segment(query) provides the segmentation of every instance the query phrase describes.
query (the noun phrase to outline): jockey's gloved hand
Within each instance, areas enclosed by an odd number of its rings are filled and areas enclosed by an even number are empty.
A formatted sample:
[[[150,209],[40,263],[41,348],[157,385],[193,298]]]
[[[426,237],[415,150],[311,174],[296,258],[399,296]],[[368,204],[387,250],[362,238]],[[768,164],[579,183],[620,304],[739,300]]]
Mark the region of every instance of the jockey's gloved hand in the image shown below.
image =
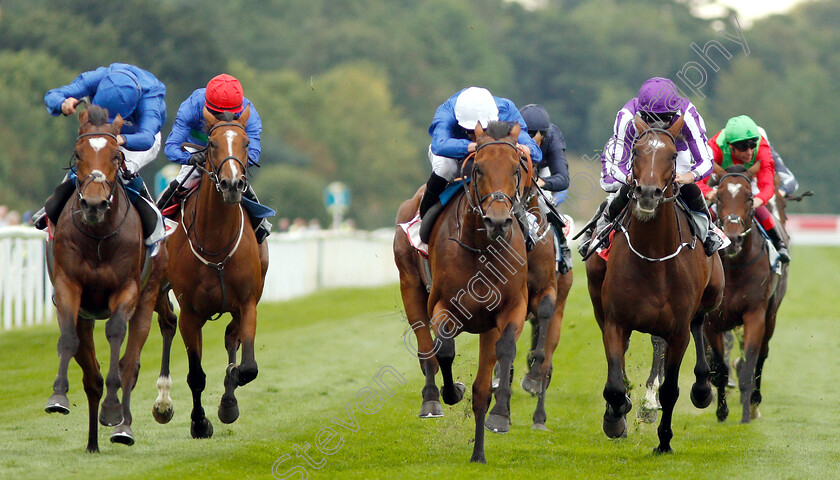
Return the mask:
[[[135,172],[132,172],[126,168],[124,168],[120,170],[120,174],[125,184],[126,183],[127,183],[139,176],[139,173]]]
[[[194,153],[190,156],[189,165],[201,165],[205,162],[206,156],[206,150],[202,150]]]

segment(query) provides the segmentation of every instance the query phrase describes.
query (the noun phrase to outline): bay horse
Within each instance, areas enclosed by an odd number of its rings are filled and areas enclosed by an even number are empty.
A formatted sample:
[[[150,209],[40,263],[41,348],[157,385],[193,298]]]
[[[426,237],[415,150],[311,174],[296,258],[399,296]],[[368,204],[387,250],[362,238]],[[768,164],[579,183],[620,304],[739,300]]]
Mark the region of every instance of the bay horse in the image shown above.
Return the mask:
[[[204,109],[204,118],[208,135],[206,161],[199,169],[205,174],[196,192],[185,198],[175,219],[181,225],[168,239],[166,246],[170,257],[166,272],[166,277],[180,305],[180,313],[177,320],[165,295],[161,295],[156,306],[163,342],[163,350],[160,375],[157,383],[159,394],[153,408],[153,417],[160,423],[167,423],[175,413],[170,395],[171,384],[169,364],[171,345],[177,323],[186,347],[189,368],[187,378],[193,399],[190,431],[193,438],[210,438],[214,431],[201,403],[206,377],[201,364],[203,342],[202,327],[213,316],[229,312],[232,318],[225,331],[225,347],[229,356],[224,382],[225,390],[218,411],[219,419],[224,423],[233,423],[239,416],[238,403],[234,394],[235,389],[252,381],[258,374],[254,345],[257,320],[256,306],[262,294],[268,263],[267,243],[258,244],[248,216],[240,203],[247,184],[248,139],[245,130],[251,107],[247,107],[237,119],[230,113],[219,119]],[[241,362],[237,365],[236,358],[240,345],[242,349]]]
[[[594,254],[586,262],[590,296],[596,319],[601,329],[608,366],[608,375],[603,395],[607,402],[603,423],[604,432],[611,438],[626,436],[626,414],[632,407],[627,391],[624,358],[632,330],[659,336],[666,341],[664,381],[659,391],[663,412],[658,430],[659,444],[653,452],[666,454],[672,451],[670,444],[673,434],[671,427],[673,410],[679,395],[678,380],[680,366],[691,335],[696,349],[695,381],[690,396],[695,407],[704,408],[711,403],[712,393],[708,379],[710,371],[705,356],[702,327],[706,313],[721,303],[724,277],[719,256],[706,257],[702,247],[692,234],[688,216],[680,212],[674,203],[677,195],[675,137],[683,126],[682,117],[668,129],[651,128],[637,117],[635,124],[637,133],[632,150],[632,181],[634,186],[628,206],[618,220],[618,227],[606,264]]]
[[[748,423],[759,416],[758,406],[761,401],[760,385],[763,366],[768,354],[770,340],[774,332],[777,312],[787,289],[788,264],[782,264],[781,274],[776,274],[770,265],[768,249],[754,218],[753,196],[751,184],[754,173],[741,166],[732,166],[720,177],[715,200],[719,226],[732,242],[723,252],[722,258],[726,281],[723,301],[720,307],[709,314],[704,329],[711,348],[710,363],[713,384],[717,387],[718,397],[716,414],[719,421],[724,421],[729,413],[726,398],[726,388],[730,370],[724,359],[724,333],[741,324],[744,330],[743,350],[745,361],[740,366],[738,374],[738,384],[741,395],[742,410],[741,423]]]
[[[502,371],[510,371],[516,352],[515,341],[524,324],[528,303],[526,250],[523,231],[514,224],[514,211],[524,208],[524,191],[534,169],[529,160],[521,165],[517,142],[521,126],[504,122],[490,122],[486,131],[479,123],[475,130],[477,147],[470,171],[471,181],[463,194],[447,204],[432,231],[429,243],[429,257],[432,282],[428,291],[421,277],[423,271],[422,260],[399,229],[394,244],[395,260],[400,273],[400,287],[407,318],[417,340],[416,355],[426,379],[420,416],[441,416],[440,396],[450,406],[462,400],[465,385],[453,381],[452,366],[455,355],[455,336],[463,332],[480,334],[478,369],[472,388],[472,405],[475,421],[475,439],[471,462],[486,463],[484,448],[484,429],[500,432],[508,431],[510,422],[510,378],[505,374],[496,393],[496,404],[485,421],[490,403],[492,368],[498,358]],[[407,222],[416,215],[423,188],[400,206],[397,222]],[[439,368],[443,378],[443,387],[439,393],[434,379]]]
[[[98,420],[102,425],[116,427],[109,441],[133,446],[135,440],[131,427],[130,397],[137,380],[141,350],[148,336],[152,313],[167,257],[163,251],[150,259],[146,254],[139,215],[132,205],[119,177],[124,161],[116,140],[124,120],[119,115],[109,124],[107,110],[94,104],[79,114],[80,127],[73,154],[77,177],[75,194],[66,204],[54,228],[54,237],[47,245],[49,272],[55,291],[54,298],[60,335],[58,342],[59,366],[52,394],[45,407],[46,412],[68,414],[70,409],[67,393],[69,386],[67,374],[70,359],[75,358],[83,373],[83,382],[89,409],[88,452],[98,452]],[[107,391],[99,412],[99,405],[103,392],[103,379],[96,356],[93,335],[95,319],[107,319],[105,330],[110,349],[109,370],[104,382]],[[118,358],[127,330],[128,338],[124,355]],[[117,395],[122,388],[122,403]]]

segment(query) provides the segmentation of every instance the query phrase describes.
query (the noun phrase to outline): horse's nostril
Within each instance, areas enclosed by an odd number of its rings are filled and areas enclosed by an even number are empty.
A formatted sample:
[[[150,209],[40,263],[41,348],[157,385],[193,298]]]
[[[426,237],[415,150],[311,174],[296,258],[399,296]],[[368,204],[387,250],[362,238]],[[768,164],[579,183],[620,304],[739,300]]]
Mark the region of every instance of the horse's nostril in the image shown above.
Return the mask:
[[[637,197],[637,198],[642,196],[642,187],[640,186],[636,186],[634,189],[634,196]]]
[[[87,200],[83,198],[80,201],[80,207],[85,210],[87,210],[89,209],[89,205]]]
[[[226,179],[222,179],[220,182],[220,187],[224,190],[228,190],[229,188],[230,182]]]
[[[654,191],[654,196],[655,198],[659,198],[663,197],[664,193],[662,189],[660,188],[656,188]]]

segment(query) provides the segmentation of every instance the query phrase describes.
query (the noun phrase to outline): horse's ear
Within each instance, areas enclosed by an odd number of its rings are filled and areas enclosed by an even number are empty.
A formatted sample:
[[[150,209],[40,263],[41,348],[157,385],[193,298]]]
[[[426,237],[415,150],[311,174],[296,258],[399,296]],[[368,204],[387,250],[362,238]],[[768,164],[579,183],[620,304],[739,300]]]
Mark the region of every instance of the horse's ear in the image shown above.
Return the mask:
[[[246,125],[250,114],[250,105],[248,105],[242,112],[238,118],[238,122],[242,125]]]
[[[474,132],[475,132],[475,138],[477,139],[482,136],[484,135],[484,130],[482,127],[480,122],[477,122]]]
[[[717,176],[719,178],[726,174],[727,173],[723,167],[715,162],[711,162],[713,163],[713,174]]]
[[[760,168],[761,161],[757,161],[744,173],[751,179],[753,179],[757,174]]]
[[[634,117],[634,125],[636,130],[636,134],[637,136],[646,131],[650,128],[648,124],[639,116]]]
[[[124,121],[123,117],[119,114],[118,113],[113,122],[111,122],[112,129],[117,133],[119,133],[123,125]]]
[[[79,117],[80,124],[83,125],[87,124],[89,120],[89,109],[85,109],[80,112]]]
[[[519,123],[515,122],[512,127],[510,133],[511,137],[518,138],[521,132],[521,127]]]
[[[208,129],[214,125],[218,121],[215,116],[211,114],[207,107],[203,107],[202,112],[205,123],[208,128]]]
[[[676,139],[682,129],[685,123],[685,119],[683,115],[680,115],[676,122],[669,128],[668,127],[668,132]]]

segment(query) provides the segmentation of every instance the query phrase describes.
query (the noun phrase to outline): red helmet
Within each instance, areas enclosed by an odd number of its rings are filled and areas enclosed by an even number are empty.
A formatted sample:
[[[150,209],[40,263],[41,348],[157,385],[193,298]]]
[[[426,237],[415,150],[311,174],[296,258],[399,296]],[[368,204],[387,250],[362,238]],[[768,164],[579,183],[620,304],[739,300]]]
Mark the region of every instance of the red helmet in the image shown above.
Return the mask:
[[[210,80],[207,85],[205,95],[205,105],[208,109],[220,112],[227,112],[240,113],[243,109],[243,90],[239,81],[231,75],[225,74],[220,74]]]

